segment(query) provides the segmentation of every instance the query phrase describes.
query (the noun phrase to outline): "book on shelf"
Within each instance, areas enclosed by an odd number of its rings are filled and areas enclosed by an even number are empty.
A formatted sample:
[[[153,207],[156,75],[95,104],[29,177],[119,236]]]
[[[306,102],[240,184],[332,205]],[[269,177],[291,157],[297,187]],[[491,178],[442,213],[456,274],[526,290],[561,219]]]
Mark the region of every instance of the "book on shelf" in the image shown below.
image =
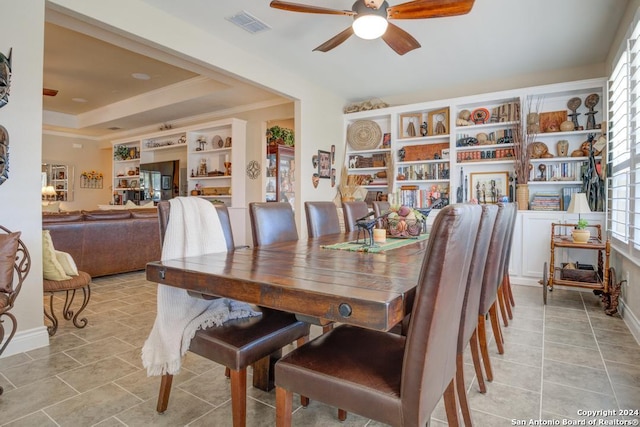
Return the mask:
[[[561,202],[561,198],[559,193],[551,192],[540,192],[534,194],[531,204],[531,210],[538,211],[556,211],[560,210]]]

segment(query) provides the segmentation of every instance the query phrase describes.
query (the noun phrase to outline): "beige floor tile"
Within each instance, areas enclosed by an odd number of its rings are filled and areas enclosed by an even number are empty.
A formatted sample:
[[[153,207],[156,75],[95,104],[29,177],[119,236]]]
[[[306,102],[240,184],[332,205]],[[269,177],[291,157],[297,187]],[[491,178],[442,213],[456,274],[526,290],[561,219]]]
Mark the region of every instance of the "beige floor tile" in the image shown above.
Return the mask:
[[[2,414],[2,422],[7,423],[69,398],[77,395],[78,393],[62,381],[54,376],[46,379],[11,390],[6,390],[0,398],[0,414]]]
[[[38,381],[55,375],[60,374],[81,366],[81,364],[64,353],[57,353],[48,358],[39,359],[5,369],[2,370],[2,374],[13,384],[18,387]]]
[[[616,401],[611,393],[597,393],[595,392],[562,385],[545,381],[543,384],[542,407],[542,411],[578,419],[578,411],[590,408],[605,409],[617,409]]]
[[[71,427],[82,426],[91,426],[120,413],[142,402],[142,400],[137,399],[129,393],[116,385],[110,383],[103,386],[96,388],[77,396],[71,398],[43,410],[61,426],[67,426]]]
[[[603,369],[597,369],[551,360],[545,360],[544,364],[543,373],[545,383],[553,383],[586,390],[596,390],[601,393],[613,393],[608,380],[607,372]]]
[[[126,376],[138,370],[129,364],[115,357],[109,357],[109,358],[69,371],[59,375],[61,379],[80,392],[84,392],[94,388],[116,380]]]
[[[597,349],[596,341],[593,335],[570,331],[563,329],[555,329],[547,326],[545,329],[545,334],[544,338],[545,342],[550,342],[571,345],[578,347],[583,347],[591,349]]]
[[[544,349],[544,357],[549,360],[566,363],[603,370],[604,368],[604,364],[599,349],[589,349],[552,342],[546,342]]]
[[[54,421],[42,411],[39,411],[14,421],[7,424],[1,424],[5,427],[58,427],[58,424]]]
[[[638,387],[640,384],[640,366],[613,362],[609,361],[604,361],[611,380],[612,384],[634,387]]]
[[[525,418],[532,418],[536,419],[539,417],[540,403],[540,393],[535,392],[494,382],[487,384],[487,394],[475,393],[469,394],[469,402],[471,409],[481,411],[490,414],[498,414],[503,417],[508,419]]]

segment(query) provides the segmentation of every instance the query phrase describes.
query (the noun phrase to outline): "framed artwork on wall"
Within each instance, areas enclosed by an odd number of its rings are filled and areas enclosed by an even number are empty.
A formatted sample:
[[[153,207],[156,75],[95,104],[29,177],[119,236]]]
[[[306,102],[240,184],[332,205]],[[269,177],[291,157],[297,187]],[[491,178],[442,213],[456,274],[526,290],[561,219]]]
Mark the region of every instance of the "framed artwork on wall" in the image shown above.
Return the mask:
[[[318,153],[318,174],[319,178],[331,179],[331,153],[327,151],[319,150]]]
[[[499,202],[501,197],[508,195],[508,190],[509,176],[508,172],[479,172],[470,174],[470,198],[475,198],[480,204],[494,204]]]

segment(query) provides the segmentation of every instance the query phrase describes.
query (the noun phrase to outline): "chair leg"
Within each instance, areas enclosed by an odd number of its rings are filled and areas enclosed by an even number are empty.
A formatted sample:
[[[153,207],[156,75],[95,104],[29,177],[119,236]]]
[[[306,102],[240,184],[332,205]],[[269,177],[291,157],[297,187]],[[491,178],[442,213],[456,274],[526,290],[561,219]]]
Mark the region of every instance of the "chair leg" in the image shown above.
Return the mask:
[[[305,336],[300,338],[296,341],[296,347],[299,347],[298,348],[310,340],[308,335]],[[300,395],[300,402],[301,406],[306,407],[308,406],[310,401],[308,397]],[[333,323],[329,325],[326,326],[331,326],[332,329],[333,327]],[[324,332],[324,327],[323,329],[323,334]]]
[[[322,333],[324,334],[332,330],[334,325],[333,323],[329,323],[329,324],[323,326],[322,329]]]
[[[447,418],[448,426],[451,427],[459,427],[458,414],[455,392],[455,379],[452,379],[446,389],[444,393],[444,401]]]
[[[510,279],[510,277],[507,270],[504,275],[507,293],[512,307],[515,307],[515,302],[513,294]]]
[[[293,392],[276,386],[276,427],[290,427],[292,420],[292,411],[293,409],[292,404],[293,396]]]
[[[486,335],[486,330],[485,319],[484,315],[478,315],[478,324],[477,328],[479,341],[483,364],[484,364],[486,375],[488,381],[493,381],[493,376],[490,361],[488,350],[488,345]]]
[[[44,307],[44,313],[45,317],[51,321],[52,325],[47,327],[47,329],[49,336],[53,336],[57,332],[58,324],[58,320],[55,313],[53,306],[53,300],[54,294],[52,291],[50,294],[49,308],[50,314],[46,312],[48,311]]]
[[[227,367],[225,369],[225,376],[226,378],[230,378],[230,369],[231,368]]]
[[[507,313],[509,319],[513,319],[512,308],[511,300],[510,299],[509,295],[508,280],[506,275],[504,275],[503,278],[502,285],[502,289],[503,297],[505,302],[505,306]]]
[[[2,316],[6,316],[10,318],[12,322],[12,328],[10,333],[7,339],[4,344],[0,349],[0,355],[2,354],[15,334],[17,327],[17,321],[15,317],[9,311],[4,313],[0,314],[0,343],[2,343],[4,338],[5,333],[3,325],[4,321],[2,320]],[[1,390],[0,394],[2,394]]]
[[[482,393],[486,393],[486,386],[484,380],[484,376],[482,370],[478,346],[479,346],[477,334],[477,328],[473,333],[469,342],[472,358],[480,392]]]
[[[498,350],[498,354],[504,354],[504,350],[503,343],[504,342],[501,330],[499,321],[497,315],[497,309],[495,301],[494,304],[490,307],[489,312],[493,331],[495,340]]]
[[[468,405],[468,401],[467,396],[464,378],[463,355],[459,353],[456,356],[456,387],[464,424],[467,427],[471,427],[472,423],[470,409]]]
[[[247,373],[246,369],[236,370],[230,369],[231,389],[232,413],[233,427],[245,427],[246,423],[246,381]]]
[[[164,374],[161,379],[156,411],[161,414],[165,412],[167,408],[171,390],[173,375],[168,374]]]
[[[83,301],[81,306],[75,314],[74,316],[72,311],[67,312],[73,316],[73,323],[77,328],[82,329],[87,325],[88,321],[86,318],[83,318],[78,321],[78,317],[86,307],[89,302],[91,293],[89,284],[86,288],[82,288],[83,294]],[[73,290],[73,295],[75,295],[76,290]],[[73,300],[73,297],[70,299]]]
[[[499,304],[500,308],[500,312],[505,326],[506,328],[508,326],[508,322],[506,309],[505,306],[506,306],[502,286],[500,285],[497,290],[497,300]]]
[[[338,409],[338,417],[339,421],[345,421],[347,417],[347,411],[343,409]]]

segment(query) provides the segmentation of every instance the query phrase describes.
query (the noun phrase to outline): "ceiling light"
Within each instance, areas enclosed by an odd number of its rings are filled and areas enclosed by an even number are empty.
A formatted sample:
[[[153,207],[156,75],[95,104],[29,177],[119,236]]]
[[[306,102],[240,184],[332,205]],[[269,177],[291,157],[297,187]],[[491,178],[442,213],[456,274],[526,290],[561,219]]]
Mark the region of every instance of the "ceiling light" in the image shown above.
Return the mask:
[[[150,80],[151,78],[148,74],[142,73],[132,73],[131,76],[136,79],[141,80]]]
[[[353,9],[357,14],[352,25],[354,32],[358,37],[369,40],[377,38],[383,35],[386,31],[388,24],[388,22],[386,18],[387,14],[386,10],[388,5],[385,1],[379,9],[368,8],[362,1],[356,1],[353,7]]]
[[[89,102],[86,99],[82,98],[72,98],[72,101],[79,103],[84,103]]]

